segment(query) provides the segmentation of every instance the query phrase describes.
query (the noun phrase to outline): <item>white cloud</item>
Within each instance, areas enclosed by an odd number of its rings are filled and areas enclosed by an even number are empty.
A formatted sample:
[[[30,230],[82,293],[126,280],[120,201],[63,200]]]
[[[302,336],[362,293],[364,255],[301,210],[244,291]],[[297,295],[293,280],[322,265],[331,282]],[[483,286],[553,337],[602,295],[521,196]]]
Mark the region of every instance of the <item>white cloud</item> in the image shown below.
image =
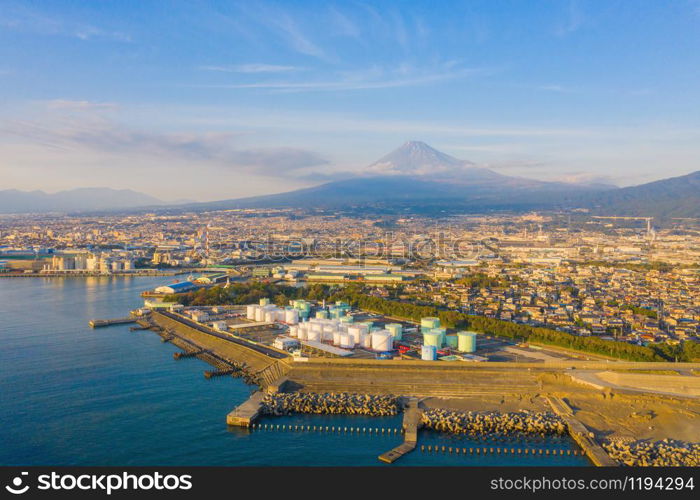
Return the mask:
[[[261,73],[281,73],[298,71],[302,69],[302,68],[296,66],[259,63],[248,63],[250,64],[230,65],[220,65],[200,66],[200,70],[208,71],[234,73],[254,74]]]
[[[386,70],[376,67],[354,71],[345,71],[336,73],[337,78],[333,80],[299,81],[264,81],[243,83],[200,85],[195,87],[229,89],[260,89],[285,92],[303,92],[365,90],[406,87],[419,86],[489,74],[493,70],[481,68],[454,68],[452,63],[434,68],[417,70],[407,65],[401,65],[390,70]]]

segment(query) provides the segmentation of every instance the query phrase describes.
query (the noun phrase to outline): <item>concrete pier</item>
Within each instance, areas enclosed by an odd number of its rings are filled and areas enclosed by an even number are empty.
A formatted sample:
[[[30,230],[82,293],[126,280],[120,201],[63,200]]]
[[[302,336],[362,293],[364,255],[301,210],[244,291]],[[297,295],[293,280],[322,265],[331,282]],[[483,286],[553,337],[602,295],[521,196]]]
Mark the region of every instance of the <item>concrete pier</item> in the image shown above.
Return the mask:
[[[89,321],[89,326],[93,328],[103,327],[120,324],[136,323],[138,318],[132,317],[125,317],[127,318],[107,319],[94,319]]]
[[[407,403],[405,408],[402,428],[404,432],[404,443],[383,454],[378,457],[379,460],[386,463],[392,463],[416,448],[418,430],[421,419],[422,411],[418,406],[419,399],[415,398],[410,398]]]
[[[565,422],[570,435],[583,450],[594,465],[612,467],[618,465],[593,438],[588,430],[574,415],[572,410],[560,397],[554,396],[548,396],[548,400],[554,412],[562,418]]]
[[[229,413],[226,420],[228,425],[243,427],[250,427],[253,422],[257,419],[260,413],[262,405],[262,400],[264,395],[261,391],[257,391],[245,402]]]

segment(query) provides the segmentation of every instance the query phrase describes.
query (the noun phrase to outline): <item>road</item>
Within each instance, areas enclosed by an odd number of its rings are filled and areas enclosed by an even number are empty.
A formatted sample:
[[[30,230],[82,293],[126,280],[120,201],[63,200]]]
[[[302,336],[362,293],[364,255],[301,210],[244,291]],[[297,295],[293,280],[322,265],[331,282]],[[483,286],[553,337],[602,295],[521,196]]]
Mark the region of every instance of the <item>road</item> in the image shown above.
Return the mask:
[[[283,359],[288,357],[288,355],[273,349],[257,344],[252,343],[235,337],[229,334],[218,332],[196,322],[167,311],[159,311],[157,312],[173,320],[195,329],[203,333],[231,342],[260,353],[274,359]]]

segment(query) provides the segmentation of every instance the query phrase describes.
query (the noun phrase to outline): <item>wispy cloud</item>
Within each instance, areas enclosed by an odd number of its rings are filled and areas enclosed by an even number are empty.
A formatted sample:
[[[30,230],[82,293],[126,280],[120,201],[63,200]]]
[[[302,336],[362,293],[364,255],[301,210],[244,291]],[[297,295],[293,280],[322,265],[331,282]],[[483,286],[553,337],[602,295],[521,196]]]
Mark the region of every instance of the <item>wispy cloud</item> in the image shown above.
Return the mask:
[[[577,0],[569,0],[566,13],[563,20],[555,27],[554,33],[558,36],[562,36],[562,37],[575,32],[582,27],[585,21],[585,16]]]
[[[281,177],[295,177],[297,170],[328,164],[327,160],[316,152],[294,147],[242,147],[239,140],[248,133],[237,131],[225,132],[156,132],[130,127],[108,118],[100,111],[103,107],[84,101],[50,101],[45,108],[50,112],[38,118],[22,120],[7,120],[0,128],[0,134],[6,138],[13,137],[21,142],[58,151],[90,151],[127,158],[137,158],[148,157],[157,159],[162,162],[166,158],[171,160],[195,162],[200,166],[216,166],[248,173],[265,174],[274,174]],[[94,112],[76,114],[71,112],[77,109]]]
[[[23,32],[47,36],[60,36],[76,38],[82,40],[105,40],[123,42],[131,42],[132,38],[130,34],[121,31],[107,29],[82,22],[63,19],[57,16],[52,16],[31,8],[24,4],[14,4],[0,8],[0,26],[13,31]]]
[[[418,86],[438,83],[453,80],[462,79],[490,74],[494,70],[483,68],[455,68],[453,64],[449,63],[436,68],[424,69],[416,69],[408,65],[400,65],[390,70],[374,67],[362,70],[337,72],[335,80],[293,81],[266,81],[223,84],[200,85],[197,87],[228,89],[258,89],[282,92],[322,92],[381,89]]]
[[[298,71],[302,69],[301,67],[288,65],[280,65],[260,63],[248,63],[250,64],[230,65],[214,65],[200,66],[199,70],[231,73],[256,74],[261,73],[281,73]]]
[[[105,102],[98,102],[83,100],[76,100],[54,99],[45,102],[47,109],[52,110],[83,111],[106,110],[113,110],[118,108],[117,103]]]

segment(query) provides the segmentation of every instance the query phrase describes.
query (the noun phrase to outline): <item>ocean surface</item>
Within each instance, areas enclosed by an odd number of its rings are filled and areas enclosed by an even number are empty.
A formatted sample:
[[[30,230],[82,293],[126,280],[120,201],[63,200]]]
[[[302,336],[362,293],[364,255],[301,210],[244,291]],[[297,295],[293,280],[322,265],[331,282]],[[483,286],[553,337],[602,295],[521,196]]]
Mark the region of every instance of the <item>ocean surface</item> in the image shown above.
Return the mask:
[[[247,399],[252,389],[239,379],[224,377],[208,380],[202,374],[210,367],[197,359],[173,360],[175,348],[150,331],[129,331],[129,324],[91,330],[89,319],[122,317],[143,303],[139,292],[170,281],[168,277],[102,278],[0,278],[0,423],[0,465],[246,465],[383,466],[376,456],[401,443],[401,434],[362,434],[339,432],[228,429],[225,423],[226,413]],[[588,465],[587,459],[579,456],[557,456],[461,455],[427,452],[427,446],[577,449],[569,438],[488,443],[423,431],[419,437],[419,449],[399,460],[395,465],[457,466],[462,465]],[[296,416],[261,419],[260,424],[387,428],[400,428],[401,417]]]

